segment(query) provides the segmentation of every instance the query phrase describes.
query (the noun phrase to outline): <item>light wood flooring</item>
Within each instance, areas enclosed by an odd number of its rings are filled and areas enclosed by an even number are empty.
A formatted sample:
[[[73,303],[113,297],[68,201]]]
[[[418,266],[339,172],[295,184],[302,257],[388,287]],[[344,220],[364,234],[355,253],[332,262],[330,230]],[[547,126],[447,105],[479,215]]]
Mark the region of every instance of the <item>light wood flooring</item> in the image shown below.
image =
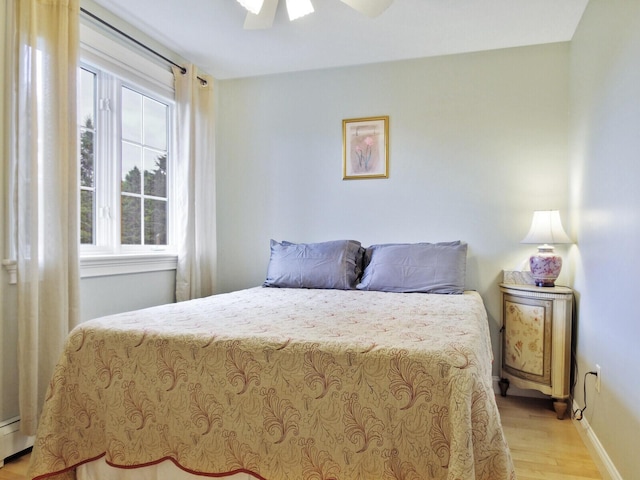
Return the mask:
[[[576,428],[570,419],[558,420],[549,400],[509,396],[505,398],[497,396],[497,401],[505,434],[511,450],[518,480],[582,480],[603,479],[583,442]],[[28,454],[6,462],[4,468],[0,468],[0,480],[27,480],[26,474],[29,458]]]
[[[503,397],[498,395],[496,399],[499,408],[504,432],[512,454],[518,480],[580,480],[603,479],[576,427],[569,417],[569,411],[564,420],[558,420],[551,400],[511,396]]]
[[[26,474],[28,466],[29,458],[29,454],[9,459],[5,461],[4,467],[0,468],[0,480],[23,480],[27,479]]]

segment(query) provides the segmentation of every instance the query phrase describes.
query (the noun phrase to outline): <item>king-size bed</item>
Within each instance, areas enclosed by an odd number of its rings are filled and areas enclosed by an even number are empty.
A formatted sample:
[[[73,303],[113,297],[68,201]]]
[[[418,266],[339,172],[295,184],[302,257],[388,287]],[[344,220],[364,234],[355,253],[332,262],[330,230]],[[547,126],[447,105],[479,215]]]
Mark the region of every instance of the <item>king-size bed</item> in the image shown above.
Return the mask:
[[[37,479],[104,479],[186,478],[231,476],[269,480],[290,479],[515,479],[515,474],[494,398],[491,374],[492,355],[485,307],[479,294],[471,290],[449,295],[356,288],[293,288],[289,285],[269,285],[269,276],[265,286],[86,321],[71,332],[52,379],[32,455],[30,476]]]

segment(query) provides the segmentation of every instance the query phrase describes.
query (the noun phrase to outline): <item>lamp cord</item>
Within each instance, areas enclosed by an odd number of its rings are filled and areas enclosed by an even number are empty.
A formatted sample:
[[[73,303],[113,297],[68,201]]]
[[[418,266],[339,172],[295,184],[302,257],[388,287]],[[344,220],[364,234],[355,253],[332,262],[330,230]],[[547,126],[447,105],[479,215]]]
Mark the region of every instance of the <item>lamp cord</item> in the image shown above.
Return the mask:
[[[593,371],[585,372],[583,384],[583,390],[584,408],[580,409],[576,409],[573,413],[575,419],[579,421],[583,420],[583,414],[587,407],[587,400],[586,383],[586,379],[588,375],[593,375],[597,377],[597,372]]]

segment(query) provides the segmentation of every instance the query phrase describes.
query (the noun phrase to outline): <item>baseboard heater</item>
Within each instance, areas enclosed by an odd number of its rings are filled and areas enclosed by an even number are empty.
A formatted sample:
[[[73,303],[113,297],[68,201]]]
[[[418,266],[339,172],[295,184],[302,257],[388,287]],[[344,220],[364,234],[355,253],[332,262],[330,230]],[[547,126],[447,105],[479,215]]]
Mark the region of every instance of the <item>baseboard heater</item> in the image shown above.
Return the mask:
[[[5,459],[21,452],[33,446],[34,437],[23,435],[20,431],[20,417],[15,417],[4,421],[0,421],[0,469],[4,464]]]

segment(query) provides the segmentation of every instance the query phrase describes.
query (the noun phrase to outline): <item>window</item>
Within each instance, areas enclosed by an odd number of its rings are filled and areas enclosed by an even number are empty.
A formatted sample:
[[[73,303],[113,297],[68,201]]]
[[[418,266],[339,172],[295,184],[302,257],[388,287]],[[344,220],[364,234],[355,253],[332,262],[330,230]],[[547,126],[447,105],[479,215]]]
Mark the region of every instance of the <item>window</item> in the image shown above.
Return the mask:
[[[121,151],[121,243],[128,245],[166,245],[167,235],[167,124],[168,106],[150,97],[123,86],[121,92],[121,118],[122,128]]]
[[[78,118],[80,182],[80,239],[82,255],[105,255],[154,252],[171,250],[172,176],[173,159],[171,147],[173,131],[173,99],[141,82],[136,82],[136,77],[115,73],[97,62],[83,62],[79,70],[78,95]]]

